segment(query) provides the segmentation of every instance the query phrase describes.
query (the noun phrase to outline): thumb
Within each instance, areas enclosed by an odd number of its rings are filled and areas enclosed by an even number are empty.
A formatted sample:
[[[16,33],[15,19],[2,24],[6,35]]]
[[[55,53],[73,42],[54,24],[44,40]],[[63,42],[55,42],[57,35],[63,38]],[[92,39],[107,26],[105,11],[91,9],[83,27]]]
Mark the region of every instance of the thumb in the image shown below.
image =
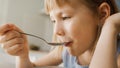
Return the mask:
[[[2,35],[9,31],[13,29],[11,25],[9,24],[4,24],[0,26],[0,35]]]

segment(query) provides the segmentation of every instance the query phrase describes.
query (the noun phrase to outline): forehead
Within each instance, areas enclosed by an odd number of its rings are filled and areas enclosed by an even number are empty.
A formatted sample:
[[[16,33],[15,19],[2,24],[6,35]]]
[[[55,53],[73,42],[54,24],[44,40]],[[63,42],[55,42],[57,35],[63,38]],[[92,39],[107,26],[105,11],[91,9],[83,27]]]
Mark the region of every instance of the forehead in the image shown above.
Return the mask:
[[[74,8],[79,6],[84,3],[83,2],[82,0],[45,0],[45,8],[47,13],[49,14],[50,11],[59,7],[62,7],[66,5],[70,5],[69,6]]]
[[[49,13],[50,17],[52,17],[52,15],[60,16],[66,14],[72,14],[76,12],[77,11],[76,8],[70,7],[69,5],[65,5],[62,7],[57,7],[52,9]]]

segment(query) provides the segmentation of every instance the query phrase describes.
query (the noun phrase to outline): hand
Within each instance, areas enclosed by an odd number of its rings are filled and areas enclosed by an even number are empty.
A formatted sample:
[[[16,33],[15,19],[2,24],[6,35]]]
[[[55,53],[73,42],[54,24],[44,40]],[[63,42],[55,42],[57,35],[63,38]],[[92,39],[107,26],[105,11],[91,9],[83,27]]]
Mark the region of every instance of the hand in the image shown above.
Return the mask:
[[[12,24],[7,24],[0,26],[0,42],[2,47],[5,51],[6,52],[11,55],[23,57],[28,57],[28,44],[26,36],[19,33],[20,31],[22,32],[19,28]],[[18,30],[19,32],[17,32]]]
[[[103,25],[108,26],[108,24],[113,26],[114,27],[117,34],[120,33],[120,13],[115,13],[117,14],[114,14],[107,18],[105,22],[107,22]],[[111,27],[110,29],[112,29]]]

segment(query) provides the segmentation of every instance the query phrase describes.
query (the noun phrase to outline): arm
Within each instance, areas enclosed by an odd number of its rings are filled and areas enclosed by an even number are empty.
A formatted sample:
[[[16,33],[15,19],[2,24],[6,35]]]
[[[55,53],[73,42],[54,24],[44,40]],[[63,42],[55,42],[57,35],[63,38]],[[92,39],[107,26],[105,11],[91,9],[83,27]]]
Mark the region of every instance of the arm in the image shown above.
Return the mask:
[[[120,55],[119,53],[117,60],[118,68],[120,68]]]
[[[16,68],[33,68],[35,66],[44,66],[53,65],[57,65],[61,63],[62,61],[62,57],[61,52],[62,52],[60,48],[59,50],[59,47],[56,48],[51,52],[47,55],[45,57],[41,58],[35,62],[32,63],[29,58],[29,53],[28,44],[26,36],[19,33],[16,31],[22,32],[19,28],[12,24],[6,24],[1,26],[0,27],[0,43],[2,44],[3,48],[5,51],[6,52],[11,55],[16,56]]]
[[[13,24],[3,24],[5,25],[1,25],[0,28],[0,43],[5,52],[11,55],[16,56],[17,56],[16,68],[32,68],[33,66],[29,60],[28,56],[29,54],[28,49],[29,51],[28,46],[28,44],[26,36],[19,33],[16,31],[21,31],[22,32],[20,29]]]
[[[59,65],[62,61],[62,53],[61,46],[59,47],[57,47],[53,50],[47,55],[43,57],[38,59],[38,60],[32,63],[36,66],[48,66]]]
[[[106,28],[104,28],[104,31],[103,29],[99,39],[94,53],[90,66],[90,68],[117,68],[116,61],[116,45],[115,47],[116,43],[116,35],[114,31],[115,30],[110,30]]]
[[[120,25],[120,19],[119,21],[120,15],[120,13],[119,13],[117,14],[116,14],[110,17],[109,18],[104,25],[102,29],[102,31],[96,47],[93,57],[91,61],[90,68],[117,68],[117,58],[116,54],[117,52],[116,51],[117,47],[116,44],[117,46],[116,42],[117,38],[117,34],[119,33],[119,29],[120,27],[117,26]]]
[[[34,66],[30,61],[29,57],[24,58],[18,57],[16,57],[16,68],[33,68]]]

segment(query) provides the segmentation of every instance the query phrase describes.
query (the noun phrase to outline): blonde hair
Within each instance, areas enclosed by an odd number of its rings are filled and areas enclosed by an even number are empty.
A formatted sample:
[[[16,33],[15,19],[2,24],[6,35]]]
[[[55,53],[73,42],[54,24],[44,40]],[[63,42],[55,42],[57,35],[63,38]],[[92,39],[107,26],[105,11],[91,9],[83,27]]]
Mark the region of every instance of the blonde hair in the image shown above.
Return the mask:
[[[100,5],[101,4],[104,2],[108,3],[111,9],[111,15],[118,12],[118,9],[116,5],[115,0],[45,0],[45,9],[47,14],[49,14],[50,10],[51,10],[57,6],[61,7],[62,6],[65,4],[69,4],[72,8],[73,5],[77,5],[75,3],[81,4],[79,3],[81,2],[85,4],[85,5],[95,12],[97,12],[97,9]]]
[[[71,7],[75,5],[75,3],[78,3],[76,1],[72,0],[45,0],[45,9],[47,14],[49,14],[50,10],[51,10],[58,6],[59,7],[61,7],[66,4],[69,4]],[[79,1],[80,1],[81,0],[79,0]]]

